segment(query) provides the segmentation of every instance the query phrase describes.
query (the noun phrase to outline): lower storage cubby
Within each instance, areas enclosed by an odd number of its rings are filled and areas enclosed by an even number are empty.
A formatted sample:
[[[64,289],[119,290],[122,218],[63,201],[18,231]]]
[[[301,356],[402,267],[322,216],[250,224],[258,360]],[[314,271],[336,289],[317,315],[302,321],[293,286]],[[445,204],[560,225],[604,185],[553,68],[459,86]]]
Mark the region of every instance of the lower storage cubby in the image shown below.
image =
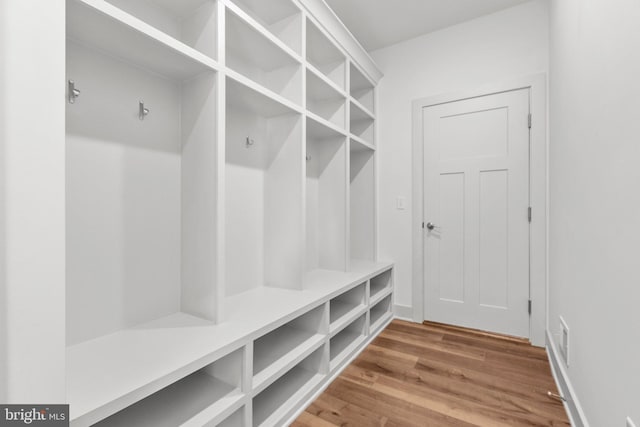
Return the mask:
[[[211,423],[206,425],[205,427],[246,427],[245,418],[245,407],[241,407],[233,413],[223,421],[219,423],[215,424]]]
[[[391,291],[392,283],[392,270],[390,269],[370,279],[370,296],[369,303],[371,306],[375,305],[378,301]]]
[[[365,310],[365,287],[366,283],[362,283],[351,290],[341,295],[334,298],[330,301],[330,333],[333,334],[340,331],[342,329],[357,316],[359,312]]]
[[[242,378],[242,361],[244,354],[243,347],[138,402],[96,424],[101,427],[120,427],[124,426],[149,427],[174,427],[180,425],[216,425],[223,413],[241,400],[244,396],[241,390]]]
[[[295,411],[297,405],[307,399],[325,377],[326,371],[326,353],[324,346],[315,351],[255,397],[253,401],[253,426],[272,426],[276,425]]]
[[[391,314],[392,310],[392,296],[388,295],[370,309],[370,331],[373,332],[377,330],[388,318]]]
[[[325,305],[322,305],[289,322],[267,334],[257,339],[254,343],[253,366],[253,389],[258,390],[264,387],[298,361],[322,345],[326,332],[326,314]]]
[[[330,368],[332,371],[343,363],[348,357],[352,355],[357,348],[363,343],[366,337],[366,313],[349,325],[336,335],[330,339]]]

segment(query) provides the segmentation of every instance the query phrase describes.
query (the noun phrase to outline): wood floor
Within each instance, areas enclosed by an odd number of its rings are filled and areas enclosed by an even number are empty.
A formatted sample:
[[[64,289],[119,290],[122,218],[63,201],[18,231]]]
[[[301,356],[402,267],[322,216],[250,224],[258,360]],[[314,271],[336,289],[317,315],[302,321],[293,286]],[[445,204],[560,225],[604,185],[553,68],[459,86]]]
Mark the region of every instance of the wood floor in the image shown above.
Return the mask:
[[[414,426],[418,427],[457,426],[570,426],[562,404],[549,398],[546,391],[557,393],[544,348],[533,347],[526,343],[488,335],[473,331],[433,324],[424,325],[394,320],[294,423],[292,427],[373,426]]]

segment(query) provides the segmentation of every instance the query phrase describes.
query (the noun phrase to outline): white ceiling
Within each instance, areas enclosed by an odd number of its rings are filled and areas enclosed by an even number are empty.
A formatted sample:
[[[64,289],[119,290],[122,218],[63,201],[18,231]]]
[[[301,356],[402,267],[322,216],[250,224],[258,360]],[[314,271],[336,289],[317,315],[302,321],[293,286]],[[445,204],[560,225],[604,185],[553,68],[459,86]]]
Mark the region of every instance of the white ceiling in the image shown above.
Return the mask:
[[[368,51],[375,50],[434,31],[523,3],[529,0],[325,0],[352,33]]]

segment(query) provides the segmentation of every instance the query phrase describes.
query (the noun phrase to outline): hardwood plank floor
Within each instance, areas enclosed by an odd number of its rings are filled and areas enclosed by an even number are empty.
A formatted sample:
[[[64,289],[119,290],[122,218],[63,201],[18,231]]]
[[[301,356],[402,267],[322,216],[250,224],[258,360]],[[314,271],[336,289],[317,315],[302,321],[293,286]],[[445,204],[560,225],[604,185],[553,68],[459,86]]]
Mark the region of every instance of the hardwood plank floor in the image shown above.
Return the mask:
[[[547,391],[557,392],[551,373],[545,350],[519,340],[476,331],[436,324],[416,324],[395,319],[291,426],[294,427],[319,427],[414,426],[418,427],[461,426],[513,427],[522,426],[570,426],[568,419],[561,403],[547,397]]]

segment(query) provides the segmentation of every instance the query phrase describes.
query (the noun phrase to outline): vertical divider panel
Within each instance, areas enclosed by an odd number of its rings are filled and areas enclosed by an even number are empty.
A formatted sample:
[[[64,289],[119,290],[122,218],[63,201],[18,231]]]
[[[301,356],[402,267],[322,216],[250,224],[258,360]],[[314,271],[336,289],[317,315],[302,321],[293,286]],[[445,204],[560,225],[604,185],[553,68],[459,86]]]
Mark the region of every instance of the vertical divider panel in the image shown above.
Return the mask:
[[[182,228],[182,263],[181,310],[214,321],[217,316],[217,269],[216,258],[217,224],[216,207],[217,203],[216,174],[217,169],[216,136],[216,76],[209,72],[182,83],[181,131],[182,135],[181,178]]]
[[[216,140],[217,148],[217,174],[216,178],[217,192],[217,243],[216,259],[218,267],[216,281],[216,292],[218,308],[217,313],[217,322],[221,322],[226,316],[224,306],[226,275],[226,215],[225,211],[226,195],[226,123],[226,75],[223,70],[226,60],[226,53],[224,35],[226,31],[226,17],[224,1],[217,1],[217,8],[217,55],[221,68],[217,75],[217,107],[216,111],[217,129],[217,136]]]

